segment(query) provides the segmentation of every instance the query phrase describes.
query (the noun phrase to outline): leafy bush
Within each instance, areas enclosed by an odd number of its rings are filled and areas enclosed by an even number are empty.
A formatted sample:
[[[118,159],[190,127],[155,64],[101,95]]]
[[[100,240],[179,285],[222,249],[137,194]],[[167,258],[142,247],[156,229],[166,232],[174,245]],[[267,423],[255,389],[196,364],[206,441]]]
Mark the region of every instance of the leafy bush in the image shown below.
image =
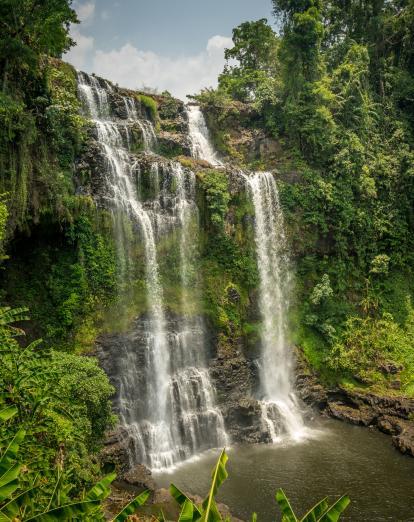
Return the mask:
[[[27,466],[23,463],[26,456],[20,457],[22,452],[20,448],[26,437],[26,430],[20,429],[13,436],[0,442],[0,518],[5,521],[18,520],[22,522],[35,520],[41,522],[48,522],[68,520],[88,520],[101,521],[105,520],[102,508],[102,502],[111,492],[109,487],[112,481],[116,478],[115,474],[108,475],[94,486],[87,492],[82,494],[77,500],[73,501],[68,493],[71,489],[63,474],[63,463],[60,459],[56,464],[56,477],[50,482],[51,490],[39,476],[27,478]],[[111,522],[122,522],[138,508],[144,504],[149,496],[149,491],[144,491],[127,505]],[[17,415],[18,409],[14,406],[8,406],[0,410],[0,431],[4,431],[5,424]]]
[[[385,367],[390,364],[404,371],[401,375],[403,388],[410,387],[414,370],[414,354],[412,349],[414,341],[414,311],[408,302],[408,309],[407,318],[404,325],[400,326],[393,318],[391,314],[385,313],[379,317],[351,317],[346,321],[343,335],[333,346],[332,351],[328,359],[328,363],[333,370],[347,373],[362,381],[377,382],[385,381],[385,376],[381,375],[381,368]]]
[[[28,435],[23,444],[28,466],[28,478],[39,473],[46,485],[55,474],[57,461],[61,462],[61,472],[73,484],[73,493],[79,492],[84,485],[90,484],[98,470],[92,454],[99,448],[105,429],[114,423],[110,399],[114,391],[105,374],[99,367],[96,360],[88,357],[57,353],[51,350],[41,349],[41,341],[36,341],[26,346],[21,346],[16,337],[23,335],[23,331],[14,326],[14,322],[27,319],[27,309],[17,309],[1,308],[0,313],[0,331],[2,364],[0,368],[0,407],[14,407],[17,413],[9,422],[5,432],[0,430],[1,439],[16,428],[24,429]]]

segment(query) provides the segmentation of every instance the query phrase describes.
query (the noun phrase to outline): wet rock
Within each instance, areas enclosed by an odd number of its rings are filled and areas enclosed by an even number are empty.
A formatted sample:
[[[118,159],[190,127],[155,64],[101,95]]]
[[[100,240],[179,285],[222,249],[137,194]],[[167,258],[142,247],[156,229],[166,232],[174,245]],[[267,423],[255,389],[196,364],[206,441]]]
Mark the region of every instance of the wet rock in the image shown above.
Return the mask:
[[[409,455],[414,457],[414,425],[405,426],[401,434],[393,436],[392,440],[394,445],[401,453]]]
[[[398,425],[396,422],[395,418],[387,416],[383,416],[378,419],[377,424],[378,429],[384,433],[391,435],[394,435],[400,432]]]
[[[227,294],[228,298],[231,302],[236,303],[240,301],[240,295],[236,288],[233,286],[232,286],[227,289]]]
[[[171,502],[172,498],[170,493],[168,489],[162,488],[156,490],[153,497],[153,503],[156,504],[162,504]]]
[[[130,463],[129,457],[130,451],[130,442],[128,433],[122,428],[120,428],[116,431],[112,432],[107,435],[104,448],[100,452],[99,457],[102,468],[114,469],[119,475],[125,472],[129,469]]]
[[[368,407],[353,407],[337,402],[329,402],[326,409],[329,414],[333,417],[341,420],[345,420],[353,424],[365,426],[369,426],[373,424],[376,418],[375,413]]]
[[[347,389],[339,387],[332,389],[325,388],[319,383],[316,375],[310,368],[302,352],[297,349],[296,385],[299,395],[306,403],[314,406],[327,415],[357,425],[375,427],[384,433],[391,435],[394,446],[404,454],[414,456],[414,399],[409,399],[404,397],[380,396],[373,393]],[[393,375],[401,371],[402,367],[388,363],[383,368],[384,372]],[[400,389],[401,382],[395,378],[393,389]]]
[[[235,337],[231,339],[219,336],[218,338],[212,338],[211,342],[217,352],[210,365],[210,374],[214,382],[217,392],[217,401],[222,411],[226,430],[233,442],[260,442],[263,437],[261,421],[260,406],[256,400],[252,399],[256,385],[256,379],[255,375],[256,365],[245,357],[243,339]]]
[[[403,370],[403,366],[391,362],[387,362],[380,365],[379,368],[383,373],[393,375],[398,373],[402,371]]]
[[[165,131],[161,131],[158,137],[158,148],[160,153],[168,157],[174,157],[183,155],[186,156],[190,156],[190,143],[188,138],[186,135]]]
[[[303,353],[299,348],[295,348],[296,364],[296,369],[295,373],[296,381],[295,383],[298,394],[302,401],[308,405],[313,406],[321,410],[325,408],[327,404],[328,396],[326,389],[320,384],[316,374],[311,371]]]
[[[117,487],[127,490],[132,491],[135,493],[139,493],[145,490],[149,490],[153,493],[156,489],[156,484],[153,478],[150,470],[142,464],[138,464],[130,470],[118,477],[115,483]]]

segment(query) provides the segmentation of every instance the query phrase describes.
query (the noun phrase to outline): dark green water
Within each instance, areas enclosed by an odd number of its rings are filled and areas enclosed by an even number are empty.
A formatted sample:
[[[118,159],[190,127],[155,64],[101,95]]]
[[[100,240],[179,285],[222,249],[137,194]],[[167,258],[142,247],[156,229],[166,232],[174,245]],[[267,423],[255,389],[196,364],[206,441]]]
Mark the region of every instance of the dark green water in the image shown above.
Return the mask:
[[[328,494],[332,500],[344,493],[348,493],[353,501],[342,520],[379,522],[386,521],[414,521],[414,459],[400,454],[393,447],[390,438],[374,430],[352,426],[338,421],[328,420],[320,424],[321,435],[312,440],[294,445],[276,445],[238,446],[228,450],[229,458],[228,467],[229,477],[220,490],[219,499],[230,507],[233,515],[245,520],[250,520],[252,512],[257,512],[259,522],[280,521],[280,515],[274,499],[276,488],[282,487],[290,499],[293,507],[300,515],[305,513],[306,509]],[[187,492],[204,496],[208,490],[211,472],[219,452],[212,452],[193,462],[186,463],[170,474],[154,475],[159,487],[167,487],[171,481]]]

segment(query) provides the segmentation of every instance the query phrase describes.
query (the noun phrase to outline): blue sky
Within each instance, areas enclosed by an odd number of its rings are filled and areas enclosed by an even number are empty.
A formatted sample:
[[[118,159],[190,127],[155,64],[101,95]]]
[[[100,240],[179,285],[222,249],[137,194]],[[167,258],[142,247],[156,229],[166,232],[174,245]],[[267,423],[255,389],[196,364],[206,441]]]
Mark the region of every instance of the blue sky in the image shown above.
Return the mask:
[[[152,87],[161,91],[166,89],[185,100],[185,95],[199,91],[203,87],[215,86],[217,77],[224,65],[224,48],[231,46],[231,29],[246,20],[255,20],[265,17],[272,23],[271,0],[119,0],[76,0],[74,6],[81,21],[80,25],[72,27],[72,34],[78,45],[64,57],[79,69],[103,76],[123,86],[133,88]]]

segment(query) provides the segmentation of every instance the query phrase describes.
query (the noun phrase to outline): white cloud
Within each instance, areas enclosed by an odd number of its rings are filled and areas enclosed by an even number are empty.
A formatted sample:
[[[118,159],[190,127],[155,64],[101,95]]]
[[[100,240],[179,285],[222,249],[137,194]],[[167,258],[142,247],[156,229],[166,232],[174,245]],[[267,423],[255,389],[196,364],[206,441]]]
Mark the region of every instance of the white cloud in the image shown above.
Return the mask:
[[[78,26],[72,26],[71,29],[70,34],[76,44],[69,52],[65,54],[64,59],[73,65],[78,69],[84,69],[86,68],[94,48],[94,38],[92,37],[86,36],[81,33]]]
[[[125,87],[134,88],[139,88],[144,85],[156,88],[162,91],[166,89],[176,96],[185,99],[185,95],[197,92],[204,87],[215,86],[218,74],[222,71],[224,64],[224,49],[231,46],[232,42],[231,38],[219,35],[215,35],[208,40],[205,50],[198,54],[173,58],[149,51],[140,50],[128,43],[119,49],[106,52],[98,49],[94,55],[92,68],[93,72]]]
[[[215,35],[208,40],[207,46],[207,50],[208,52],[212,52],[221,51],[225,49],[233,46],[232,38],[219,35]]]
[[[83,2],[78,1],[74,3],[74,7],[78,15],[79,20],[85,25],[89,23],[93,20],[95,12],[95,2],[91,1]]]
[[[95,1],[89,1],[85,2],[75,1],[73,6],[77,13],[81,25],[76,24],[72,24],[70,30],[70,35],[77,44],[63,57],[78,69],[82,69],[86,68],[94,49],[94,37],[83,35],[81,28],[89,25],[93,21],[95,13]]]

